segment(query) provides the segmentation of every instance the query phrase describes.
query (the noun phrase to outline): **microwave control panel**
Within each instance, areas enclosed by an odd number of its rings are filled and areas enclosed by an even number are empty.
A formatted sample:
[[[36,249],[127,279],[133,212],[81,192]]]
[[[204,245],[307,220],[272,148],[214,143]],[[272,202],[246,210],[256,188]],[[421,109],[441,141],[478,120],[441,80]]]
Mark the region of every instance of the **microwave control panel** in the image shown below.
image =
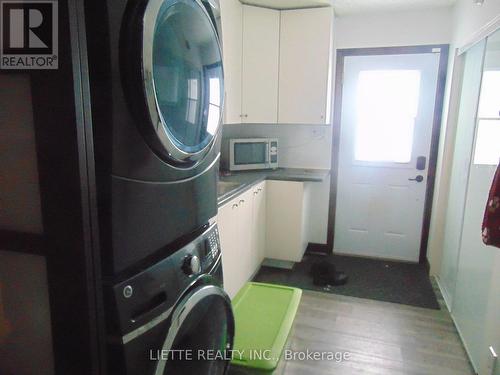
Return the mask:
[[[278,150],[277,141],[271,141],[270,144],[270,152],[269,150],[270,158],[270,163],[277,163],[278,161]]]

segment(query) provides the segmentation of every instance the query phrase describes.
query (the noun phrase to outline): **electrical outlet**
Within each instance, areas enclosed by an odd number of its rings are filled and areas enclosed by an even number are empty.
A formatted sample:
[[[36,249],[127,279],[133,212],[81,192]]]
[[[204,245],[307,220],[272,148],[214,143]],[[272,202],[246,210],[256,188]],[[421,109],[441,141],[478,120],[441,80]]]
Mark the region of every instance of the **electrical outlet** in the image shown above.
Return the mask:
[[[323,128],[319,128],[317,129],[313,129],[312,131],[312,135],[314,139],[320,140],[324,139],[325,135],[325,130]]]
[[[487,366],[487,370],[486,374],[490,375],[494,375],[495,368],[497,364],[497,360],[498,358],[497,354],[492,346],[490,346],[489,349],[489,353]]]

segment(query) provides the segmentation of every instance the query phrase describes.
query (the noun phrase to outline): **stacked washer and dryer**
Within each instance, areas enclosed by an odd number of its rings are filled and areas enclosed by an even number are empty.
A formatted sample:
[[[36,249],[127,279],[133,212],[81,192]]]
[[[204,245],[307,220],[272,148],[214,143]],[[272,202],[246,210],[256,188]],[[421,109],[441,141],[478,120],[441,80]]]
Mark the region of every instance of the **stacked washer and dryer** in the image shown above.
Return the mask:
[[[216,0],[86,0],[85,9],[91,104],[94,135],[103,275],[108,339],[108,366],[111,374],[125,375],[196,374],[224,374],[228,364],[227,356],[205,359],[199,354],[221,352],[233,348],[234,322],[230,301],[222,288],[223,282],[219,238],[215,219],[217,212],[217,180],[220,152],[220,127],[223,110],[223,77],[219,6]]]

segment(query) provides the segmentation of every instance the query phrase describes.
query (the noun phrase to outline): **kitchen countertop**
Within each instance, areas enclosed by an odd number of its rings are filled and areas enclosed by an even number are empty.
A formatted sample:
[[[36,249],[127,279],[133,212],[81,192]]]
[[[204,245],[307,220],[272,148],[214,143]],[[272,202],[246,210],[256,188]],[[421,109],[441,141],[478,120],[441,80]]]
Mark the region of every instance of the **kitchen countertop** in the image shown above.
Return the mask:
[[[279,169],[272,170],[244,171],[232,172],[228,175],[221,175],[219,181],[223,183],[219,185],[220,189],[218,192],[218,205],[219,207],[261,181],[268,180],[307,182],[322,182],[330,175],[330,170],[320,169],[277,168]],[[226,184],[225,190],[221,185]]]

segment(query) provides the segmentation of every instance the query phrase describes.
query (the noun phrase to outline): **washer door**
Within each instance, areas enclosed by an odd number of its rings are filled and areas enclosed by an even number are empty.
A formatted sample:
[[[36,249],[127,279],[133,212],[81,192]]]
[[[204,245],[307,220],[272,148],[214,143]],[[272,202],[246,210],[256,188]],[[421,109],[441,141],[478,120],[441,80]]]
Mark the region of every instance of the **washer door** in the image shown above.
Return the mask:
[[[171,325],[162,349],[162,358],[157,364],[155,375],[178,374],[203,374],[220,375],[224,374],[229,363],[226,354],[233,348],[234,332],[234,319],[230,301],[226,293],[220,288],[212,285],[208,285],[193,290],[179,303],[172,315]],[[185,357],[191,354],[191,358]]]
[[[221,51],[217,31],[207,10],[199,0],[144,0],[130,2],[123,22],[120,46],[122,65],[122,81],[128,102],[134,113],[140,130],[150,147],[163,159],[177,166],[189,168],[201,161],[210,149],[217,135],[223,112],[223,76]]]

